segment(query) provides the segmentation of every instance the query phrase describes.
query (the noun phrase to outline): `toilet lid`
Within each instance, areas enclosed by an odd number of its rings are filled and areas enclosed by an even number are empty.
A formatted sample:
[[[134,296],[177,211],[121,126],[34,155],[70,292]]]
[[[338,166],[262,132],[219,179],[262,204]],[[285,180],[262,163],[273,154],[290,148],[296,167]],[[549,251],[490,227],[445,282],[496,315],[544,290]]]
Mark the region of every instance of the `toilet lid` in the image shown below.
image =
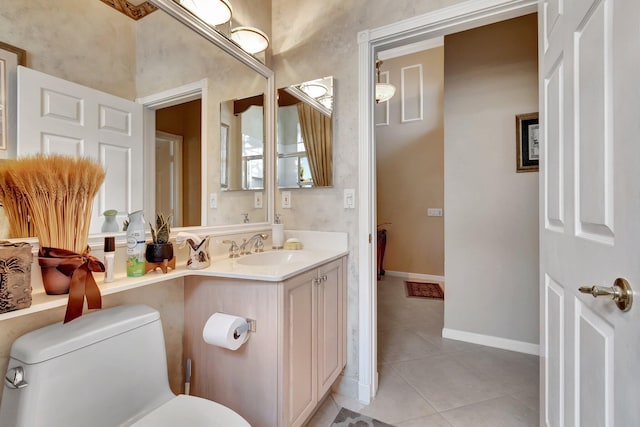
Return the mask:
[[[194,396],[178,395],[141,419],[132,425],[136,427],[188,426],[193,427],[205,426],[210,427],[251,427],[250,424],[239,415],[230,409],[218,403]]]

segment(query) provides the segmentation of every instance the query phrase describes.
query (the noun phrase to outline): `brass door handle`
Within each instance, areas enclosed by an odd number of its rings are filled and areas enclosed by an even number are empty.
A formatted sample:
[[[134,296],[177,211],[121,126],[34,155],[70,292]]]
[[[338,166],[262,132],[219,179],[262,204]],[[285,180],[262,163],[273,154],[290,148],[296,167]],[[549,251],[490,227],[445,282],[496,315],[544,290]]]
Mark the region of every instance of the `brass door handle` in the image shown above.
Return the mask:
[[[625,312],[631,308],[633,301],[633,292],[631,287],[627,280],[623,278],[617,278],[612,287],[592,286],[591,287],[585,286],[579,288],[579,291],[583,293],[589,293],[594,297],[611,297],[619,309]]]

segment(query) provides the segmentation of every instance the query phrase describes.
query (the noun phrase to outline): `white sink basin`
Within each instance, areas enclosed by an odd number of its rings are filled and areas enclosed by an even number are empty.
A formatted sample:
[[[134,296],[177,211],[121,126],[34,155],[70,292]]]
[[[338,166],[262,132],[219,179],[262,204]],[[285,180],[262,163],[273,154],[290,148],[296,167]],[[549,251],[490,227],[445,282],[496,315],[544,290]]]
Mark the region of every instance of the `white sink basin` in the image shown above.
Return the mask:
[[[250,266],[275,266],[307,262],[313,261],[311,255],[308,253],[297,250],[293,251],[271,251],[253,254],[241,257],[236,260],[238,264]]]

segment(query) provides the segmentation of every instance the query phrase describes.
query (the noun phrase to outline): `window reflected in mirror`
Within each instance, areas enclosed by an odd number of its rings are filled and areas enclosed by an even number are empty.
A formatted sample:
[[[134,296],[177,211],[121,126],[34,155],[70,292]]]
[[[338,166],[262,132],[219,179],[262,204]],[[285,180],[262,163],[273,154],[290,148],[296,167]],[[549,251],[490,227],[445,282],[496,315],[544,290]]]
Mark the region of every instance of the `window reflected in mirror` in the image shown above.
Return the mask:
[[[221,174],[221,190],[226,191],[249,190],[260,190],[264,188],[264,95],[260,94],[250,97],[230,100],[221,102],[220,108],[221,126],[221,164],[220,168]]]

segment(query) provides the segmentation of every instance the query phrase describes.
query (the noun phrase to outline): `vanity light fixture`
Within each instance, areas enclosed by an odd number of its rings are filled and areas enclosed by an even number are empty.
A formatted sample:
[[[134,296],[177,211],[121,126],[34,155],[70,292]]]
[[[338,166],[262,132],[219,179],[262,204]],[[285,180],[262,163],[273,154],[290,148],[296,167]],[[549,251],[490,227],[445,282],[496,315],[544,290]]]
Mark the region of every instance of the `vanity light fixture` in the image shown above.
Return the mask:
[[[392,84],[388,83],[380,83],[380,67],[383,61],[378,59],[376,61],[376,68],[377,80],[376,84],[375,93],[376,103],[384,102],[388,100],[394,96],[396,89]]]
[[[211,26],[215,26],[223,24],[229,21],[232,15],[232,8],[230,3],[226,0],[179,0],[180,5],[182,6]]]
[[[250,54],[256,54],[266,50],[269,45],[269,38],[264,32],[254,27],[242,26],[231,29],[230,38],[244,50]]]
[[[322,97],[328,93],[328,88],[324,85],[320,83],[316,82],[308,82],[300,85],[299,88],[308,95],[313,98],[317,99]]]

